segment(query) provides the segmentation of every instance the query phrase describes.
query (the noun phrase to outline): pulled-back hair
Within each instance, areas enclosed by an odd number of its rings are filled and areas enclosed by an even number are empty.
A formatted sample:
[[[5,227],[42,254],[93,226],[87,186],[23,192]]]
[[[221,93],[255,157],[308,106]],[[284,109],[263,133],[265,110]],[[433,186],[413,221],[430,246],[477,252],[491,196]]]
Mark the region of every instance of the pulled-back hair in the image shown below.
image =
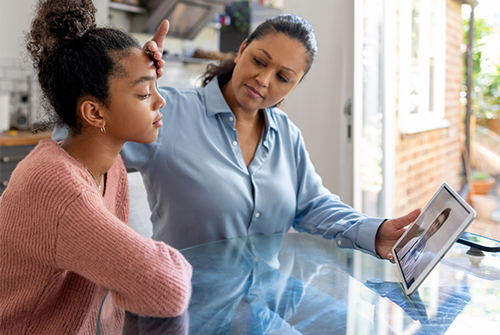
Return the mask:
[[[304,76],[308,73],[316,57],[317,51],[317,42],[311,25],[305,20],[295,15],[289,14],[283,14],[269,19],[260,24],[250,35],[247,40],[245,47],[249,45],[254,40],[260,39],[272,34],[280,33],[298,41],[303,45],[308,55],[308,61],[307,66],[304,72]],[[203,86],[207,85],[216,76],[221,87],[227,83],[231,78],[235,66],[234,59],[229,59],[217,64],[212,64],[208,65],[207,70],[202,77]]]
[[[71,131],[80,132],[81,125],[76,112],[78,102],[83,98],[92,97],[106,106],[109,101],[109,82],[112,77],[127,76],[126,70],[119,64],[119,59],[130,54],[132,48],[141,48],[136,40],[125,33],[114,29],[96,27],[95,20],[96,9],[91,0],[40,0],[37,4],[35,18],[32,23],[30,31],[27,36],[27,48],[33,62],[45,98],[57,115],[49,115],[49,121],[42,122],[35,126],[35,130],[47,129],[57,123],[63,123],[70,127]],[[45,103],[46,109],[51,108]]]

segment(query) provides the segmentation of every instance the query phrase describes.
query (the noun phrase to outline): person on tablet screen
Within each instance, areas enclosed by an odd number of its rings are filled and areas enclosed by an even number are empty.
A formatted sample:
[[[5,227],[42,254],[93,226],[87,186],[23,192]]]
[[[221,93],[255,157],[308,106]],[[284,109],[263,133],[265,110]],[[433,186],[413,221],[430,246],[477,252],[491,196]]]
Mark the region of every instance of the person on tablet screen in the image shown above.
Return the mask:
[[[417,265],[424,260],[422,256],[425,252],[425,247],[428,241],[443,225],[448,218],[451,211],[451,208],[446,208],[432,223],[423,235],[417,236],[408,241],[404,247],[399,252],[402,268],[406,278],[412,278],[407,282],[410,282],[414,278],[413,274]],[[424,261],[425,265],[429,262]]]

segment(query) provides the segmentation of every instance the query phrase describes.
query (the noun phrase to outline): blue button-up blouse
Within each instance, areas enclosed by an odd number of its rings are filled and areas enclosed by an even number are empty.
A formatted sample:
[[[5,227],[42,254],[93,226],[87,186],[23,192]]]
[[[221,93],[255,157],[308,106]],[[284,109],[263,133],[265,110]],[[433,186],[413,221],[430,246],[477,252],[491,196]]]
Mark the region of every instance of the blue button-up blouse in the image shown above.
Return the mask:
[[[148,194],[148,201],[152,212],[153,238],[179,248],[222,239],[258,234],[286,233],[293,226],[296,230],[321,235],[328,239],[335,239],[340,246],[360,249],[375,255],[374,241],[377,230],[383,220],[370,218],[352,209],[324,187],[311,162],[300,131],[279,108],[268,108],[264,110],[265,127],[253,160],[249,166],[245,164],[234,127],[236,120],[221,92],[216,79],[203,88],[190,89],[158,88],[166,103],[162,110],[164,125],[160,128],[157,140],[150,144],[126,143],[121,154],[126,166],[135,168],[141,172]]]

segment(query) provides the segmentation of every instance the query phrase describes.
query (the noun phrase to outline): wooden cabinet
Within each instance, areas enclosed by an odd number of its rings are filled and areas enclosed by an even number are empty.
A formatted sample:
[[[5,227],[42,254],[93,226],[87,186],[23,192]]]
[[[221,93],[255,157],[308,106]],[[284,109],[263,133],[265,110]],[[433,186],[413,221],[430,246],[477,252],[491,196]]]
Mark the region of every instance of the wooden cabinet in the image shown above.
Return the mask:
[[[28,155],[30,151],[34,148],[39,141],[46,138],[50,138],[52,132],[47,132],[38,134],[34,134],[22,132],[18,132],[16,135],[10,135],[4,134],[0,135],[0,196],[7,186],[11,175],[17,165],[22,159]]]

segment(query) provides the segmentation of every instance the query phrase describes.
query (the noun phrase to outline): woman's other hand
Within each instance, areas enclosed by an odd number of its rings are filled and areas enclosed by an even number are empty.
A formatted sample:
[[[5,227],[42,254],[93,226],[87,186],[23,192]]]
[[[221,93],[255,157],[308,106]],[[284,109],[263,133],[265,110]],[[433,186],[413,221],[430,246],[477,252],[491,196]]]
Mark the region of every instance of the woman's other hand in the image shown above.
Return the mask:
[[[153,37],[151,41],[149,41],[143,46],[143,50],[148,54],[149,54],[151,58],[154,62],[157,69],[157,78],[160,78],[163,74],[163,67],[166,63],[162,60],[163,50],[163,43],[164,39],[168,32],[169,28],[169,24],[168,20],[164,20],[159,27],[157,31]]]
[[[405,231],[407,226],[416,220],[422,210],[416,209],[405,216],[385,221],[379,228],[376,235],[375,244],[375,249],[378,255],[382,258],[388,259],[393,261],[393,256],[391,250],[394,245]]]

